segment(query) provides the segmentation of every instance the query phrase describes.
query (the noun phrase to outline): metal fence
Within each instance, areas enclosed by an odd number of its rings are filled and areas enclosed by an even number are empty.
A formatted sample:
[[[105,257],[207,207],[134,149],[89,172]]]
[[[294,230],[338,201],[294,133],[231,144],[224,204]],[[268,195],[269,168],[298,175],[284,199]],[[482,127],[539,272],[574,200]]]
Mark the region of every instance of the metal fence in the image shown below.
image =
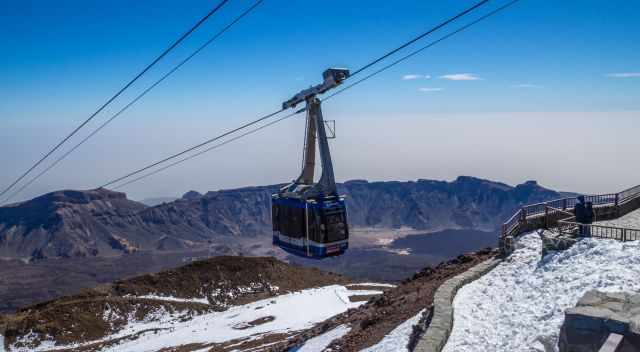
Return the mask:
[[[504,234],[508,234],[516,232],[518,229],[520,224],[523,217],[523,211],[524,210],[520,209],[506,222],[502,225],[502,233]]]
[[[550,209],[555,212],[574,209],[577,202],[577,197],[567,197],[550,201],[523,206],[502,225],[501,236],[514,236],[519,234],[524,230],[527,218],[543,216],[548,217]],[[585,202],[592,202],[594,206],[598,207],[603,206],[619,206],[628,202],[640,196],[640,185],[639,185],[617,193],[585,196]],[[597,229],[594,232],[606,234],[605,230]],[[592,225],[594,226],[603,227],[599,225]],[[637,236],[634,233],[630,236]]]
[[[592,224],[582,224],[574,222],[560,220],[558,228],[560,234],[567,234],[587,237],[591,237],[620,240],[624,242],[640,240],[640,229],[634,229],[600,225]]]

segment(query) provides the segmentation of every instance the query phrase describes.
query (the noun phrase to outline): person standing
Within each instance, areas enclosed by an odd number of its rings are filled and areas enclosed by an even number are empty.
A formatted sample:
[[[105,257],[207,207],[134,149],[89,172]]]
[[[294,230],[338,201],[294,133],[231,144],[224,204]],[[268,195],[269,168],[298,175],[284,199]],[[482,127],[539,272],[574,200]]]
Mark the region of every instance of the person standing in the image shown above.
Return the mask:
[[[593,208],[593,203],[591,202],[586,202],[585,209],[585,224],[592,224],[595,220],[595,212]],[[591,226],[585,226],[584,233],[583,235],[586,236],[590,237],[591,235]]]
[[[575,208],[575,214],[576,222],[580,224],[578,225],[579,231],[579,235],[587,237],[591,235],[590,226],[586,226],[592,223],[595,219],[595,214],[592,202],[585,202],[585,199],[582,195],[577,197],[577,202]]]

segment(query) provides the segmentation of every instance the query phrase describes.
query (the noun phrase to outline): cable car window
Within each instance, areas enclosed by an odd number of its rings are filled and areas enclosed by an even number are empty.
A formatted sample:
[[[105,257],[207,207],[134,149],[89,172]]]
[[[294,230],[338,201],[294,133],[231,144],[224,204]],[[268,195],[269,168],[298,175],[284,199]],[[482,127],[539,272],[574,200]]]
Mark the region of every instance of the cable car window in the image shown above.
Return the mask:
[[[322,243],[322,233],[319,229],[319,218],[318,209],[313,208],[309,210],[308,219],[308,223],[309,239],[312,241]]]
[[[273,229],[274,231],[278,231],[280,230],[280,226],[279,225],[281,220],[280,219],[278,215],[279,211],[278,212],[279,206],[275,204],[272,204],[272,219]]]
[[[327,232],[328,241],[337,241],[342,240],[347,238],[346,227],[346,223],[344,219],[344,213],[337,213],[331,214],[326,216]]]

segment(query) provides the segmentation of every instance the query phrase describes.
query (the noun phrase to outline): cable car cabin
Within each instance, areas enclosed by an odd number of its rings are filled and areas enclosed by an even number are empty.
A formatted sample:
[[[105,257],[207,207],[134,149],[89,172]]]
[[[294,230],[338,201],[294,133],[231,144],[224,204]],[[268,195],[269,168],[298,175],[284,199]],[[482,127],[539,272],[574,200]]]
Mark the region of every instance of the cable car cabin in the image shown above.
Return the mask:
[[[282,197],[276,193],[272,198],[273,244],[295,255],[319,259],[343,254],[348,249],[348,230],[344,198],[336,196],[305,200],[297,198]]]
[[[273,244],[293,254],[318,259],[343,254],[348,247],[348,226],[344,197],[338,195],[324,121],[321,109],[321,100],[315,97],[337,86],[349,76],[348,69],[330,68],[323,73],[323,83],[301,91],[283,104],[283,110],[294,107],[300,103],[305,102],[306,120],[302,170],[300,176],[290,184],[280,189],[278,193],[272,196]],[[316,144],[319,150],[322,173],[318,182],[314,183]]]

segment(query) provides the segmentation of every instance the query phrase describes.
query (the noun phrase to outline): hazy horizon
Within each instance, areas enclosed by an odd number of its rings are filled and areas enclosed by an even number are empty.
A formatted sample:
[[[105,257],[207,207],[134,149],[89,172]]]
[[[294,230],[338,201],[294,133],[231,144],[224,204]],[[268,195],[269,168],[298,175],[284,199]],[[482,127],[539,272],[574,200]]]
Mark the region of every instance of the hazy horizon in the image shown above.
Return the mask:
[[[640,165],[632,161],[640,147],[640,138],[635,138],[635,125],[640,119],[640,112],[594,113],[502,113],[381,117],[329,115],[327,110],[326,115],[337,120],[337,139],[330,141],[337,181],[364,179],[375,181],[430,179],[452,181],[461,174],[514,185],[530,180],[536,180],[543,186],[556,190],[589,193],[604,193],[617,192],[637,184]],[[180,165],[118,190],[127,193],[130,198],[139,200],[158,197],[178,197],[190,190],[201,192],[242,187],[286,183],[298,175],[302,148],[303,118],[294,118],[224,146]],[[136,124],[125,132],[107,131],[100,137],[85,146],[85,153],[74,154],[65,162],[83,171],[70,174],[65,167],[57,168],[21,196],[22,201],[49,191],[64,189],[92,189],[113,178],[125,174],[145,161],[152,161],[225,129],[215,124],[209,129],[192,128],[184,138],[170,141],[173,135],[172,124],[156,126],[155,138],[142,145],[135,139],[145,128],[144,124]],[[105,150],[103,146],[117,138],[121,142]],[[123,157],[128,150],[137,148],[140,153]],[[523,129],[520,121],[529,121],[530,127]],[[3,184],[10,180],[4,174]],[[101,155],[98,161],[93,155]]]

